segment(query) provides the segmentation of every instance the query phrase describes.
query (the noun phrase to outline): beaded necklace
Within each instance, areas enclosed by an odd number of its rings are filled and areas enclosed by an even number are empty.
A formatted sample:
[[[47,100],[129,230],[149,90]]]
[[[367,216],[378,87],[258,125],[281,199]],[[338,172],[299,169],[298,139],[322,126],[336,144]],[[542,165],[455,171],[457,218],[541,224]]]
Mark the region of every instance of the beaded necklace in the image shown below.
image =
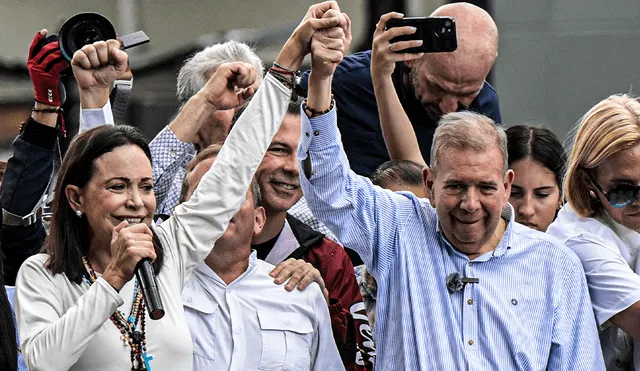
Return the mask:
[[[132,308],[129,316],[117,309],[109,318],[120,331],[121,335],[120,339],[123,341],[124,346],[129,345],[131,350],[130,355],[132,366],[131,371],[151,371],[148,361],[153,357],[147,357],[146,350],[145,321],[145,306],[143,296],[137,279],[135,279]],[[88,259],[84,256],[82,257],[86,272],[84,276],[86,282],[91,285],[98,279]],[[137,329],[139,323],[140,330]]]

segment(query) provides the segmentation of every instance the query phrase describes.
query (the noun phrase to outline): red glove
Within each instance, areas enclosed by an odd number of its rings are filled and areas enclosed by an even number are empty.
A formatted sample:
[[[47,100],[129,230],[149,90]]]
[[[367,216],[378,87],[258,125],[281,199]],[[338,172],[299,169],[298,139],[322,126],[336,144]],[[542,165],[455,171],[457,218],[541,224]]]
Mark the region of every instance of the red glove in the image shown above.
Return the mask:
[[[29,57],[27,63],[28,70],[33,84],[35,100],[46,105],[57,106],[61,105],[58,87],[61,72],[69,67],[69,63],[64,58],[59,48],[58,41],[52,42],[45,45],[35,54],[38,44],[47,36],[37,32],[29,48]]]

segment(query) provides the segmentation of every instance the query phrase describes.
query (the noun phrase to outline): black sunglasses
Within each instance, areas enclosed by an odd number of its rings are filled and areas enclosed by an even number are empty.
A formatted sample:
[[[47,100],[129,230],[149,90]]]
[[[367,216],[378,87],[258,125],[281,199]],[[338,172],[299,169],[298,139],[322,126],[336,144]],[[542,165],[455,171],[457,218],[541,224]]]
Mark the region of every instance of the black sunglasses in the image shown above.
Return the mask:
[[[599,191],[603,194],[611,206],[615,208],[622,208],[632,203],[636,198],[640,190],[640,186],[635,186],[628,184],[624,184],[618,185],[613,188],[607,192],[602,187],[591,173],[587,171],[587,173],[591,180]]]

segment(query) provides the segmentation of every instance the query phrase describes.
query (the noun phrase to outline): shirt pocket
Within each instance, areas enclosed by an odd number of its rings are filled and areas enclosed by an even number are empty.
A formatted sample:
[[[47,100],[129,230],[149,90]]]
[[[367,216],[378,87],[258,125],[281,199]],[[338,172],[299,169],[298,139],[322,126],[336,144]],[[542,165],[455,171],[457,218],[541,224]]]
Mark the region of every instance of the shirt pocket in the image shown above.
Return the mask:
[[[217,328],[217,320],[218,304],[213,301],[202,293],[186,288],[185,287],[182,293],[183,304],[193,343],[193,352],[199,363],[204,363],[215,360],[215,332]]]
[[[261,331],[262,341],[262,352],[260,362],[259,370],[310,370],[310,360],[311,342],[313,334],[313,326],[309,318],[299,313],[291,312],[264,312],[258,312]]]

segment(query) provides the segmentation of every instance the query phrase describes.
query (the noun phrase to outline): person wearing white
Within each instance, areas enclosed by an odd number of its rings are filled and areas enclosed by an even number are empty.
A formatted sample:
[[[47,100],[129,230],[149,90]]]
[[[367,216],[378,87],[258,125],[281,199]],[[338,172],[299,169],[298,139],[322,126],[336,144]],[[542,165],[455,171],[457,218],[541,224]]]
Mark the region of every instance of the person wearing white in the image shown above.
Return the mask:
[[[320,370],[324,371],[345,369],[334,339],[328,306],[319,287],[315,283],[303,291],[286,292],[276,285],[268,274],[274,266],[257,259],[256,251],[252,250],[251,240],[261,232],[266,220],[265,210],[261,205],[260,188],[256,180],[239,212],[232,218],[227,229],[204,262],[197,266],[192,277],[183,290],[183,301],[193,340],[194,350],[194,371],[213,370]],[[326,88],[330,91],[331,78],[336,65],[343,58],[345,31],[337,25],[322,37],[314,38],[312,45],[312,79],[323,81],[324,85],[311,83],[310,87]],[[187,167],[189,171],[183,183],[185,200],[189,199],[193,189],[199,185],[199,177],[211,166],[216,163],[215,153],[208,154],[210,147],[199,154]],[[325,3],[319,6],[337,7],[336,3]],[[343,18],[346,27],[347,20]]]
[[[269,273],[275,266],[258,259],[251,247],[251,238],[260,233],[265,222],[265,210],[260,205],[260,188],[254,183],[241,209],[231,220],[226,232],[217,240],[211,253],[203,262],[197,265],[190,280],[185,285],[182,296],[194,347],[194,371],[270,369],[299,370],[345,370],[334,341],[327,303],[318,285],[314,283],[303,291],[287,292],[277,285]],[[200,160],[187,175],[190,188],[197,187],[201,175],[215,162],[215,155]]]
[[[565,192],[569,203],[563,207],[546,232],[562,241],[578,255],[585,271],[594,313],[601,330],[600,337],[605,363],[608,370],[640,370],[640,275],[640,262],[638,258],[640,247],[640,202],[637,197],[640,180],[640,101],[627,95],[615,95],[605,99],[592,108],[579,123],[570,158],[565,184]]]
[[[140,186],[141,190],[127,188],[125,192],[131,195],[124,208],[145,213],[143,218],[124,218],[133,223],[143,222],[125,229],[126,223],[113,215],[102,216],[97,227],[89,223],[91,212],[106,214],[104,210],[82,210],[83,203],[69,199],[67,204],[61,203],[61,208],[69,208],[67,214],[75,213],[91,234],[107,227],[113,230],[113,245],[100,252],[91,251],[93,246],[104,241],[92,241],[85,246],[66,246],[69,251],[79,250],[88,256],[89,265],[99,266],[92,258],[98,254],[113,254],[102,274],[96,274],[95,280],[83,279],[76,283],[63,273],[53,274],[46,264],[55,257],[45,254],[35,255],[27,260],[19,272],[16,287],[16,311],[22,351],[30,370],[123,370],[127,369],[188,370],[192,368],[192,348],[181,298],[181,290],[196,264],[208,255],[215,240],[221,236],[231,218],[240,208],[253,175],[284,116],[292,92],[272,76],[268,76],[230,136],[214,167],[202,179],[202,185],[190,201],[177,208],[173,217],[152,231],[164,249],[164,263],[156,276],[166,315],[159,321],[146,320],[146,328],[134,326],[132,330],[142,331],[145,341],[141,358],[135,361],[131,336],[123,336],[110,318],[118,311],[128,314],[133,305],[133,269],[138,260],[146,257],[155,258],[154,248],[145,240],[156,203],[142,205],[141,199],[153,194],[148,184]],[[224,87],[218,100],[237,104],[254,91],[251,87],[256,74],[249,65],[238,63],[221,67],[210,81]],[[106,156],[132,154],[135,160],[142,158],[142,164],[132,162],[127,166],[145,168],[151,178],[151,163],[144,164],[143,146],[125,145],[95,159],[94,164]],[[128,63],[117,47],[109,50],[113,65],[104,60],[101,65],[116,72]],[[89,137],[106,130],[118,130],[106,125],[78,136],[75,143],[87,142]],[[79,223],[74,220],[56,220],[55,214],[51,228],[62,228],[63,223]],[[59,181],[56,197],[63,197],[67,184]],[[61,168],[68,162],[77,161],[78,152],[66,157]],[[104,101],[92,107],[83,102],[84,108],[98,108],[106,103],[107,95]],[[249,88],[243,93],[236,93],[233,86]],[[77,61],[75,68],[92,68]],[[95,200],[83,199],[84,203],[92,203],[97,208]],[[136,241],[127,249],[127,238]],[[293,67],[301,62],[293,59]],[[85,47],[74,56],[86,51]],[[145,177],[147,172],[135,176]],[[115,194],[121,188],[113,188]]]

